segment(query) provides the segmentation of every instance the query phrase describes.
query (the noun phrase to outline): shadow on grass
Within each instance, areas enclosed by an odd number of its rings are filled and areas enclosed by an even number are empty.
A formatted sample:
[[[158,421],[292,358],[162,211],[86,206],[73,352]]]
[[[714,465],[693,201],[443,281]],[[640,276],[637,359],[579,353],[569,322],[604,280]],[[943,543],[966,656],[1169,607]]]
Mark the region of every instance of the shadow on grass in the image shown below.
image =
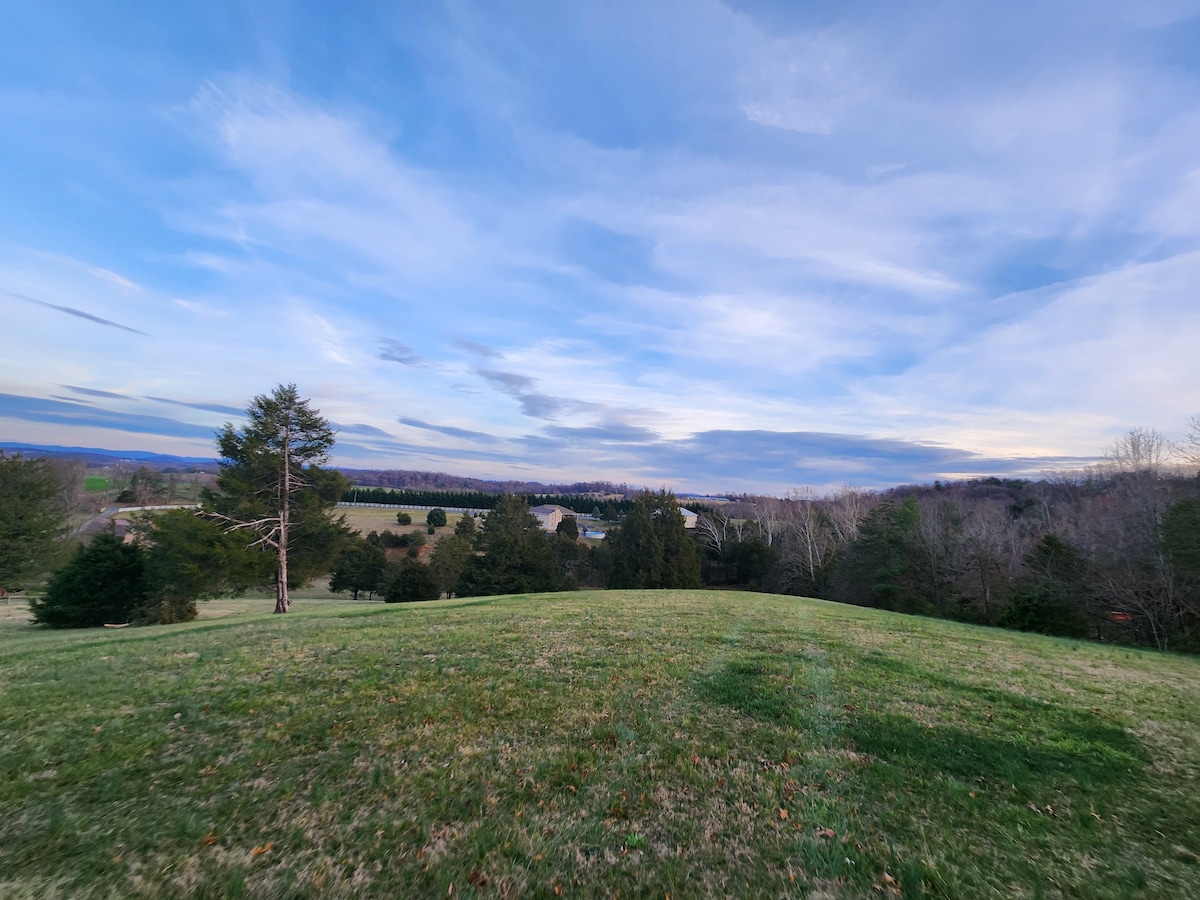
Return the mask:
[[[809,702],[799,702],[804,698],[802,658],[788,655],[756,654],[728,660],[719,671],[701,678],[697,685],[698,694],[706,700],[729,707],[760,721],[787,726],[802,727],[811,719],[808,713]]]
[[[1016,785],[1068,779],[1081,786],[1111,784],[1141,774],[1147,764],[1148,754],[1137,740],[1096,713],[1058,706],[1000,689],[982,687],[914,668],[892,658],[869,655],[860,662],[864,668],[886,673],[888,680],[900,679],[909,686],[931,689],[956,708],[963,698],[971,700],[961,723],[939,722],[928,725],[900,712],[858,712],[848,724],[847,735],[856,749],[902,767],[963,777],[1005,781]]]

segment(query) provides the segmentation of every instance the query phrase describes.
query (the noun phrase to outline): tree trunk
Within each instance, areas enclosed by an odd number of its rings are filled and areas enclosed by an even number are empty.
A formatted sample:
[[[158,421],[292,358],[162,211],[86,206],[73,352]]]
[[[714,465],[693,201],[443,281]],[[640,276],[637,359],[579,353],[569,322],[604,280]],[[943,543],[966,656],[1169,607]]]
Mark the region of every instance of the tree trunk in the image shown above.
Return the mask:
[[[290,460],[290,429],[285,429],[283,445],[283,475],[280,502],[280,521],[279,525],[277,591],[275,613],[287,613],[291,607],[287,591],[288,567],[287,553],[288,549],[289,514],[289,503],[291,487]]]

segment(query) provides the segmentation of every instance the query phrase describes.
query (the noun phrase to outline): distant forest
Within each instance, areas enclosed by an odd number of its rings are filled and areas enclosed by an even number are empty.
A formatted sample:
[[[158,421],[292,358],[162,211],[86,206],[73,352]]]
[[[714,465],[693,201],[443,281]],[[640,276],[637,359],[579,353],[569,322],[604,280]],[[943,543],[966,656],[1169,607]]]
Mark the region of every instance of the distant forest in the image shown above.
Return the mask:
[[[488,480],[472,477],[458,476],[440,472],[400,470],[354,469],[342,468],[341,472],[354,485],[420,491],[440,491],[473,492],[492,495],[510,494],[523,495],[576,495],[594,493],[631,496],[638,491],[625,485],[616,485],[607,481],[576,482],[567,484],[547,484],[531,481],[505,480]]]
[[[422,489],[397,489],[378,487],[354,487],[342,494],[342,502],[375,503],[400,506],[437,507],[457,509],[493,510],[506,495],[522,497],[530,507],[547,504],[559,505],[582,515],[591,515],[604,520],[615,521],[629,511],[635,501],[615,493],[609,498],[573,493],[542,493]]]
[[[898,488],[877,492],[848,488],[825,497],[798,491],[786,498],[746,499],[701,515],[696,535],[703,549],[703,582],[817,597],[841,602],[1058,635],[1147,645],[1162,649],[1200,651],[1200,479],[1193,468],[1170,467],[1153,460],[1125,466],[1118,460],[1108,465],[1034,481],[994,478]]]

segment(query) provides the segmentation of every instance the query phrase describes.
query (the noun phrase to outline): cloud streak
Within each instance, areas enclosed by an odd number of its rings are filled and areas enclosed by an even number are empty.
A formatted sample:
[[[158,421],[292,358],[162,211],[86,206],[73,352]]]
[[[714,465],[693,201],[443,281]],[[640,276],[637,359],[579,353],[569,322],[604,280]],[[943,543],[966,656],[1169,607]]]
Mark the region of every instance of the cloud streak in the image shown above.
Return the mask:
[[[16,299],[45,308],[54,310],[101,325],[144,336],[149,336],[147,332],[110,320],[92,314],[72,307],[54,304],[21,294],[9,291],[5,291],[7,295]]]

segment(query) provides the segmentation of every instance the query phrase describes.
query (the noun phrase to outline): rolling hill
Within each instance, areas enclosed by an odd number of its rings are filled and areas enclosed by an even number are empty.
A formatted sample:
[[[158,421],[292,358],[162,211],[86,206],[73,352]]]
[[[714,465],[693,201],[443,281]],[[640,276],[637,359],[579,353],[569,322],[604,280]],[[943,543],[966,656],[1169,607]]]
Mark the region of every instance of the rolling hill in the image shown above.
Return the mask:
[[[213,601],[194,624],[169,627],[65,633],[35,631],[9,606],[0,634],[0,896],[66,896],[708,896],[1200,897],[1200,664],[1194,659],[971,627],[795,598],[741,592],[593,592],[403,605],[302,598],[293,614],[271,617],[267,600]]]

